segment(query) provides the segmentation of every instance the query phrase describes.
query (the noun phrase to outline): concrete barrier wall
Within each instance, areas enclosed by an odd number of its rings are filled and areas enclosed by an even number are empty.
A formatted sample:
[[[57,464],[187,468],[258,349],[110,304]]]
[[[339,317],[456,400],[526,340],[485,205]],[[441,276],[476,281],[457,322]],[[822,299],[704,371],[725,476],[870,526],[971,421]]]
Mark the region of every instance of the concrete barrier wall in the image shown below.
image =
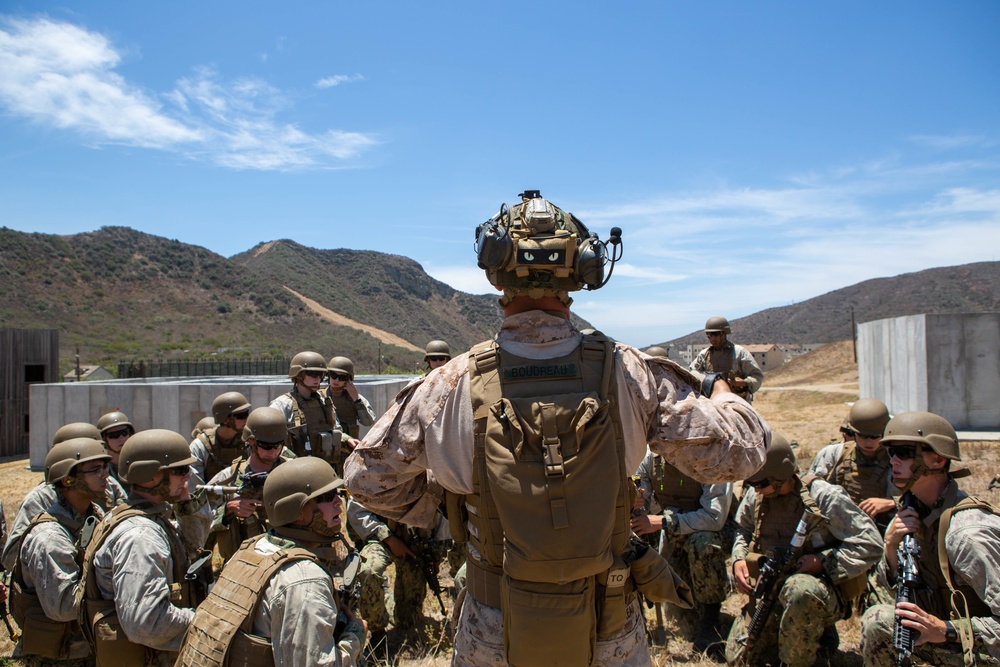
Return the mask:
[[[858,328],[859,389],[861,396],[883,399],[893,414],[912,410],[929,411],[944,416],[959,430],[1000,430],[1000,313],[945,315],[928,314],[886,319],[861,324]]]
[[[267,406],[276,396],[289,392],[291,385],[287,378],[278,376],[243,378],[155,378],[30,385],[30,465],[33,470],[41,470],[55,431],[64,424],[79,421],[95,424],[102,415],[114,410],[120,410],[127,414],[137,429],[162,428],[176,431],[187,437],[200,419],[211,413],[211,405],[216,396],[228,391],[239,391],[245,395],[253,407]],[[358,376],[355,381],[360,393],[367,398],[378,416],[385,412],[398,392],[412,380],[415,376]],[[362,435],[368,430],[361,427]]]

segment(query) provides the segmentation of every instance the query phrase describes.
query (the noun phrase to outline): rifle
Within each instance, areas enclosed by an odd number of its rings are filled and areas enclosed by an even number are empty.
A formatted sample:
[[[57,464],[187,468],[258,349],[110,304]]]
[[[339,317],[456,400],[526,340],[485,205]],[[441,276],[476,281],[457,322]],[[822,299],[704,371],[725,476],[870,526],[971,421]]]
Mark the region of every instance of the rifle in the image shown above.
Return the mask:
[[[439,560],[434,547],[434,540],[430,537],[422,537],[417,530],[410,530],[409,547],[413,553],[430,589],[434,594],[439,604],[442,614],[447,618],[447,612],[441,596],[442,590],[437,574],[437,564]]]
[[[916,589],[920,582],[918,566],[920,555],[920,547],[913,535],[905,534],[897,548],[896,606],[901,602],[916,603]],[[897,652],[897,667],[909,667],[916,637],[920,632],[902,625],[902,617],[894,616],[893,645]],[[901,508],[912,508],[912,494],[908,490],[901,499]]]
[[[359,574],[362,559],[358,551],[351,549],[346,557],[343,570],[343,583],[337,590],[340,601],[352,611],[356,610],[360,595],[361,580]],[[338,614],[334,632],[334,636],[339,640],[348,622],[348,615],[342,609]]]
[[[777,602],[783,582],[798,569],[798,559],[802,553],[805,541],[813,514],[807,510],[799,521],[789,547],[784,550],[774,549],[769,557],[763,559],[758,578],[751,595],[751,601],[755,606],[745,634],[737,638],[740,647],[736,662],[740,664],[747,664],[747,660],[766,625]]]

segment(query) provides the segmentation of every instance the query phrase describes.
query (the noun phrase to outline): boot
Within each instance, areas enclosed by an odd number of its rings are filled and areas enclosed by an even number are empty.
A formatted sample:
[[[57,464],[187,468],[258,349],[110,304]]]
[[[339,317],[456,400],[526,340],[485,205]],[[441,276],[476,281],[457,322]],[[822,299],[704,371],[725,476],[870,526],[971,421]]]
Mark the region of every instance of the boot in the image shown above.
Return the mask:
[[[698,632],[693,641],[693,647],[696,652],[703,653],[707,651],[711,648],[719,648],[723,639],[720,634],[719,629],[721,604],[704,604],[703,612],[700,619]]]

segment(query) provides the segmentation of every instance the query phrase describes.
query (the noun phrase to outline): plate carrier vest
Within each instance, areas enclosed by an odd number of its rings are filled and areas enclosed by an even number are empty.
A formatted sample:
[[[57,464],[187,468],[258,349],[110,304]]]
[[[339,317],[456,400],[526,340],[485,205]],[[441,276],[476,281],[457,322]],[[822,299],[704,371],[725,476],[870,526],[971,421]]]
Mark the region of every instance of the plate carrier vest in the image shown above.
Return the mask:
[[[700,501],[704,491],[703,485],[696,480],[686,475],[666,461],[662,456],[656,455],[653,459],[653,465],[651,473],[652,494],[663,510],[671,509],[681,513],[694,512],[701,508]]]
[[[629,518],[635,491],[624,462],[624,441],[614,382],[614,343],[600,334],[590,334],[567,357],[528,360],[508,353],[492,341],[475,346],[468,356],[474,424],[473,493],[468,497],[471,544],[482,559],[468,558],[469,592],[478,602],[502,610],[506,659],[514,667],[591,664],[598,640],[620,634],[625,622],[627,567],[621,557],[630,536]]]
[[[206,482],[227,467],[235,459],[239,458],[245,446],[239,434],[234,437],[235,447],[223,447],[218,443],[217,428],[211,428],[201,432],[195,437],[203,443],[209,453],[209,457],[205,464],[205,478]]]
[[[245,541],[223,570],[211,593],[198,608],[186,634],[176,664],[200,667],[261,667],[275,665],[271,639],[252,634],[253,622],[267,584],[280,568],[299,559],[320,562],[316,555],[303,548],[284,549],[271,554],[258,554],[253,547],[261,539],[258,535]]]

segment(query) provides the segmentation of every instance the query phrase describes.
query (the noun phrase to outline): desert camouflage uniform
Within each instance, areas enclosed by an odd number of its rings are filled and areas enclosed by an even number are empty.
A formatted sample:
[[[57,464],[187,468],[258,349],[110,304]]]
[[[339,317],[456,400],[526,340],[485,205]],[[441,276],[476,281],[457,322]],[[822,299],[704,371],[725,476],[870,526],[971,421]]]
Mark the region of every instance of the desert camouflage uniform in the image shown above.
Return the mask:
[[[991,615],[975,616],[971,619],[974,639],[973,651],[978,665],[1000,665],[1000,557],[1000,516],[977,509],[966,509],[953,514],[945,540],[945,547],[955,587],[967,587],[989,608]],[[893,647],[894,605],[876,605],[867,610],[862,619],[862,651],[866,664],[875,667],[895,667],[896,653]],[[914,664],[938,665],[960,667],[964,665],[961,643],[926,643],[915,647],[913,654]],[[915,535],[922,551],[932,548],[936,553],[937,525],[943,508],[937,505],[923,520],[924,527]],[[879,581],[895,594],[895,580],[889,582],[885,558],[878,566]],[[967,496],[952,479],[943,495],[954,494],[958,501]],[[939,618],[948,620],[950,609],[926,609]],[[970,621],[953,619],[956,629],[968,628]],[[939,568],[934,574],[939,581],[941,577]],[[934,535],[932,547],[930,537],[925,531]]]
[[[679,523],[673,534],[661,533],[659,548],[679,576],[690,585],[696,605],[692,610],[685,610],[684,616],[698,617],[706,604],[719,604],[725,601],[729,591],[729,583],[726,561],[732,546],[731,541],[727,544],[722,532],[732,501],[732,484],[702,484],[698,509],[682,511],[670,506],[670,499],[665,500],[667,507],[657,501],[654,484],[658,476],[655,468],[662,463],[658,457],[648,452],[638,470],[642,492],[650,513],[660,513],[669,508]],[[673,472],[667,463],[664,471],[668,476]]]
[[[246,539],[265,533],[269,527],[263,502],[263,489],[251,487],[240,493],[217,494],[213,493],[206,495],[212,514],[212,521],[210,529],[210,538],[214,538],[219,550],[219,555],[227,562]],[[248,459],[238,459],[215,475],[208,483],[209,485],[230,486],[241,486],[239,475],[250,470]],[[232,515],[226,515],[226,502],[240,498],[257,500],[262,502],[255,513],[244,519],[240,519]],[[274,462],[270,470],[287,460],[280,455]]]
[[[172,665],[189,624],[194,616],[194,609],[177,607],[170,600],[170,584],[174,583],[170,538],[160,523],[144,516],[136,516],[125,520],[116,527],[94,554],[94,576],[102,599],[115,601],[121,627],[130,641],[154,649],[160,665]],[[180,503],[176,520],[170,519],[174,507],[168,503],[163,503],[156,508],[161,520],[169,522],[191,552],[183,533],[191,535],[201,532],[203,545],[210,520],[200,507],[191,514],[179,514],[191,510],[196,505]]]
[[[722,348],[718,350],[713,349],[711,345],[701,350],[691,365],[691,370],[703,373],[712,372],[725,374],[731,371],[744,378],[747,384],[747,394],[750,399],[759,389],[763,381],[763,373],[751,353],[741,346],[733,343],[727,339]]]
[[[348,623],[339,641],[333,635],[339,610],[339,602],[335,593],[330,572],[315,562],[298,559],[279,569],[266,586],[253,621],[252,633],[271,640],[275,665],[330,667],[353,667],[358,664],[364,641],[364,630],[354,622]],[[265,555],[288,549],[303,546],[297,542],[268,533],[255,542],[255,552]]]
[[[463,495],[472,494],[473,422],[467,352],[413,384],[379,420],[347,461],[345,481],[350,492],[370,510],[413,526],[428,526],[437,515],[443,489]],[[647,359],[633,347],[615,344],[614,359],[627,471],[637,470],[649,443],[652,451],[665,455],[673,465],[700,480],[722,482],[748,477],[763,465],[767,424],[736,394],[723,394],[714,399],[700,397],[692,388],[688,373],[674,364]],[[567,319],[536,310],[506,317],[496,339],[501,348],[518,356],[533,359],[556,358],[573,352],[583,338]],[[504,665],[501,609],[485,606],[466,595],[456,635],[453,665]],[[628,604],[629,621],[621,635],[597,643],[598,665],[648,665],[651,661],[637,597],[633,595]],[[469,558],[480,558],[470,547]]]
[[[19,557],[22,577],[27,590],[35,593],[45,615],[53,621],[70,622],[79,619],[79,610],[75,598],[80,576],[76,545],[85,517],[81,516],[68,504],[58,502],[47,509],[47,513],[60,520],[40,523],[28,532],[24,540]],[[12,655],[22,665],[53,665],[70,666],[95,664],[90,648],[82,632],[78,631],[70,639],[64,660],[52,660],[33,655],[23,655],[21,641],[15,647]],[[105,513],[96,505],[92,505],[92,512],[99,518]],[[63,522],[74,527],[74,534],[69,532]]]
[[[826,628],[842,618],[845,610],[833,584],[862,575],[876,564],[883,550],[883,543],[872,520],[857,507],[842,488],[817,478],[810,487],[810,494],[825,520],[806,539],[805,553],[822,557],[824,572],[821,576],[801,573],[793,574],[785,580],[772,614],[748,659],[748,664],[764,664],[777,658],[788,667],[809,667],[815,662],[821,638]],[[732,554],[733,562],[746,559],[756,524],[758,497],[755,489],[747,488],[736,515],[737,529]],[[727,663],[732,664],[736,659],[740,646],[736,639],[745,635],[750,609],[739,615],[732,626],[726,646]],[[764,500],[764,512],[773,501],[792,502],[799,497],[800,479],[793,478],[795,488],[786,496]],[[795,528],[794,524],[787,529],[789,544]]]
[[[383,631],[387,628],[391,615],[394,626],[402,630],[418,628],[423,618],[422,607],[428,585],[418,560],[410,557],[395,558],[383,541],[394,534],[410,547],[410,530],[421,530],[426,533],[431,532],[424,529],[410,529],[400,524],[394,532],[385,519],[367,510],[352,498],[348,501],[347,516],[353,528],[364,543],[360,551],[363,561],[358,575],[361,581],[359,607],[360,614],[369,624],[369,631],[373,633]],[[438,559],[445,557],[449,537],[447,524],[441,516],[437,531],[431,538],[443,537],[439,542]],[[393,593],[387,609],[388,588],[385,573],[391,563],[396,567]]]
[[[32,489],[24,498],[13,523],[2,553],[2,564],[8,571],[12,571],[20,548],[21,539],[33,519],[53,505],[58,503],[58,495],[55,487],[50,484],[43,482]],[[119,484],[109,477],[107,488],[107,501],[102,509],[107,510],[117,505],[125,500],[126,492]]]
[[[197,461],[192,464],[192,476],[195,480],[195,484],[203,484],[205,480],[210,479],[242,454],[245,446],[239,433],[234,436],[232,440],[224,444],[219,442],[216,427],[203,432],[200,436],[195,437],[189,444],[191,454]],[[203,440],[207,438],[213,447],[209,448]],[[230,452],[233,456],[227,456]]]

